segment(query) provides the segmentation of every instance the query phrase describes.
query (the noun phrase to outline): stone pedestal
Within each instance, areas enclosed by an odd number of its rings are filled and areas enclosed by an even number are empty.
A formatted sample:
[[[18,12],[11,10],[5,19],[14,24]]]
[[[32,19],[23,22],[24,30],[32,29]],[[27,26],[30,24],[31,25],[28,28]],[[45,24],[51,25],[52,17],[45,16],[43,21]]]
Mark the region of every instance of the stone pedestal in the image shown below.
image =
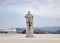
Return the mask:
[[[26,21],[26,37],[33,37],[33,15],[29,13],[31,12],[29,11],[28,10],[28,14],[25,15]]]

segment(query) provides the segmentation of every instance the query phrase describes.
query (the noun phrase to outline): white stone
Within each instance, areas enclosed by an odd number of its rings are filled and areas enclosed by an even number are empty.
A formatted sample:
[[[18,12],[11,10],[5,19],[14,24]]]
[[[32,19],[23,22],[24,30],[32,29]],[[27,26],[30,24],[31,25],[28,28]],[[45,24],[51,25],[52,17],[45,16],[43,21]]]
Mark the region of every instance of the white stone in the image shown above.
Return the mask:
[[[29,13],[31,12],[29,11],[28,10],[28,14],[25,15],[26,21],[26,37],[33,37],[33,15]]]

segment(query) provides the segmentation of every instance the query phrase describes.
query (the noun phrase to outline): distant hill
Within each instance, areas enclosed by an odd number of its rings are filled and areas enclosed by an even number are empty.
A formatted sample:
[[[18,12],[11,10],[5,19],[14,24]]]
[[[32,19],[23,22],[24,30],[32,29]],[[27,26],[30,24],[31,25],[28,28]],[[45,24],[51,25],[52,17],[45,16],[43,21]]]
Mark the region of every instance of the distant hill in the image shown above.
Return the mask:
[[[60,34],[60,27],[41,27],[39,28],[34,28],[34,31],[41,30],[39,31],[43,31],[50,34]],[[21,33],[25,30],[27,29],[25,28],[16,28],[16,32],[19,33]]]
[[[55,31],[60,30],[60,27],[42,27],[39,29],[42,29],[47,32],[57,32]]]
[[[56,26],[52,27],[45,27],[35,28],[35,30],[38,29],[43,30],[48,33],[55,34],[60,34],[60,27]]]

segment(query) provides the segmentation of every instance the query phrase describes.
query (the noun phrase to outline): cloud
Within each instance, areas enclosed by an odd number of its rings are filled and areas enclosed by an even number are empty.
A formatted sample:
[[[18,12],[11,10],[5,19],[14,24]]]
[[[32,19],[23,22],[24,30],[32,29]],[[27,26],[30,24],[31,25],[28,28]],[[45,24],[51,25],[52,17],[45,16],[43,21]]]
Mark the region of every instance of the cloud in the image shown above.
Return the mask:
[[[8,10],[13,11],[17,11],[15,12],[24,14],[26,11],[31,10],[31,12],[35,15],[39,15],[45,17],[56,17],[57,14],[57,18],[60,14],[59,12],[60,10],[60,1],[58,0],[1,0],[0,3],[1,1],[0,5]]]
[[[49,25],[60,25],[59,22],[60,22],[60,0],[0,0],[0,12],[7,12],[7,13],[11,13],[12,15],[15,14],[15,13],[19,15],[19,14],[22,15],[24,17],[27,12],[27,11],[31,11],[32,14],[33,14],[34,16],[37,16],[37,18],[36,17],[34,18],[35,19],[35,26],[37,26],[41,24],[43,27],[45,23],[47,25],[49,26]],[[45,20],[48,20],[48,22],[46,22]],[[42,22],[42,21],[45,21],[45,22]],[[58,19],[57,21],[56,19]],[[53,22],[56,21],[56,22]],[[1,13],[0,14],[1,15]],[[42,20],[40,21],[40,20]],[[39,17],[40,17],[40,18]],[[41,18],[42,17],[42,18]],[[24,19],[23,19],[24,20]],[[41,23],[40,22],[41,22]],[[24,24],[23,25],[24,25]]]
[[[58,0],[2,0],[4,1],[0,0],[1,4],[0,2],[0,7],[2,7],[9,11],[17,12],[18,13],[25,14],[25,11],[26,13],[29,9],[33,14],[33,15],[37,15],[47,18],[60,18],[60,11],[59,13],[60,9],[60,1]],[[4,9],[3,8],[3,10],[4,10]]]

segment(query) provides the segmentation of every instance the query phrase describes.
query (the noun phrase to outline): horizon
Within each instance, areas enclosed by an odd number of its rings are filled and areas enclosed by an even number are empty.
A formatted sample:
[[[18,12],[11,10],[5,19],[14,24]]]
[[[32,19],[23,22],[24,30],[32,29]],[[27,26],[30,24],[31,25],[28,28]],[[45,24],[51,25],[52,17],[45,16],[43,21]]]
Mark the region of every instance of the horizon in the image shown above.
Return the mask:
[[[49,27],[32,27],[35,28],[46,28],[55,27],[53,28],[57,27],[60,27],[60,26],[51,26]],[[27,28],[25,27],[18,27],[12,28],[14,27],[10,28],[0,28],[1,29],[10,29],[21,28]]]

